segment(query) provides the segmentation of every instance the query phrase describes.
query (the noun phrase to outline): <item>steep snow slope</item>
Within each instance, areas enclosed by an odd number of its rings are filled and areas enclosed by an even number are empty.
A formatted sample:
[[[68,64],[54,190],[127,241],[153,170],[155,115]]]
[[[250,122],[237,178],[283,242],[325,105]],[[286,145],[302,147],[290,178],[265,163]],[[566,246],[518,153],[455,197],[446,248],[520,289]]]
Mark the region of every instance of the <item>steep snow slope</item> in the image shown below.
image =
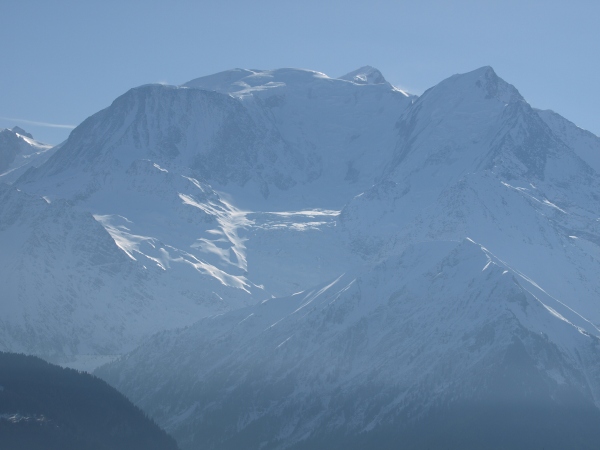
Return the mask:
[[[150,85],[132,89],[76,128],[66,142],[43,166],[28,171],[14,185],[23,192],[8,191],[0,223],[4,282],[12,314],[6,321],[7,349],[37,352],[49,355],[113,354],[129,350],[150,333],[271,298],[285,297],[353,271],[365,264],[387,260],[414,243],[471,238],[488,248],[509,268],[536,283],[571,322],[600,324],[600,232],[599,179],[593,163],[594,136],[576,134],[570,125],[532,109],[514,87],[498,78],[490,67],[448,78],[417,99],[391,86],[376,69],[364,67],[338,79],[305,69],[233,70],[191,81],[182,87]],[[49,213],[60,206],[77,220],[62,222]],[[31,315],[27,305],[45,304],[48,320],[42,324],[42,312]],[[22,208],[19,227],[10,225],[15,210],[32,202],[39,206]],[[30,246],[28,236],[43,233],[46,245]],[[106,255],[105,264],[93,263],[97,254]],[[64,304],[81,313],[63,314]],[[35,340],[23,330],[28,326],[35,331]],[[122,312],[114,314],[113,296]],[[107,274],[104,264],[119,267]]]
[[[68,291],[71,303],[81,296],[95,305],[94,315],[107,318],[99,328],[126,327],[128,313],[133,324],[140,322],[133,311],[120,315],[112,325],[107,292],[88,287],[87,278],[97,278],[126,299],[132,284],[145,293],[132,297],[148,297],[143,326],[131,325],[127,340],[102,333],[71,333],[77,344],[40,346],[39,354],[118,353],[132,348],[146,333],[172,327],[181,316],[180,326],[203,316],[274,296],[287,295],[330,278],[355,265],[361,256],[353,255],[339,239],[336,226],[339,209],[323,209],[331,204],[339,206],[369,185],[393,148],[394,121],[412,100],[388,84],[365,86],[343,80],[332,80],[312,72],[287,69],[273,75],[280,83],[273,93],[286,99],[275,110],[269,96],[259,95],[261,87],[237,97],[198,88],[151,85],[133,89],[76,128],[58,152],[42,167],[30,170],[15,183],[19,189],[81,213],[93,216],[115,241],[111,251],[120,250],[130,271],[144,275],[144,281],[133,281],[130,275],[107,277],[86,261],[57,270],[61,275],[56,282],[47,277],[46,265],[32,265],[29,271],[5,273],[10,283],[27,286],[35,279],[53,285],[44,303],[60,309],[61,292]],[[14,308],[12,337],[29,319],[21,297],[37,303],[34,292],[22,286],[22,297],[8,296]],[[60,319],[46,323],[37,341],[62,342],[67,329]],[[3,252],[7,261],[29,257],[29,250],[17,241]],[[57,246],[45,259],[72,262],[73,255]],[[337,164],[344,158],[363,158],[367,171],[349,170],[351,163]],[[95,229],[80,227],[79,241],[96,242]],[[380,141],[369,150],[362,147],[379,131],[388,138],[386,145]],[[69,316],[63,319],[78,330],[88,327],[84,321]],[[317,130],[301,125],[303,117],[321,121]],[[172,317],[159,305],[167,299],[176,306]],[[21,336],[26,351],[35,352],[36,345]],[[238,204],[259,205],[259,210],[241,209]],[[293,256],[294,264],[282,266],[282,258]],[[19,350],[19,342],[11,340],[6,349]],[[14,236],[7,230],[3,238],[11,242]],[[364,130],[366,136],[349,137]],[[84,300],[76,308],[88,308]],[[217,194],[214,186],[226,191]]]
[[[56,151],[57,147],[41,143],[33,139],[32,135],[19,127],[14,127],[11,129],[6,129],[0,130],[0,182],[12,183],[30,167],[37,167],[42,164]]]
[[[167,258],[153,262],[151,255],[143,258],[128,246],[129,256],[119,246],[126,240],[114,240],[101,224],[88,213],[81,212],[64,200],[49,202],[0,183],[0,276],[2,312],[0,319],[0,346],[5,350],[37,354],[49,359],[62,362],[72,360],[79,355],[115,355],[133,349],[144,338],[157,331],[189,324],[203,316],[227,309],[235,305],[242,306],[249,296],[244,291],[226,286],[208,274],[190,268],[176,272],[165,271],[160,266]],[[160,242],[147,243],[161,249]]]
[[[213,188],[234,194],[236,201],[246,207],[269,209],[341,208],[347,199],[372,185],[395,146],[394,124],[413,98],[387,84],[365,85],[329,78],[322,74],[294,69],[258,72],[235,71],[195,80],[181,87],[150,85],[133,89],[117,99],[110,107],[91,117],[75,129],[59,154],[41,169],[28,173],[19,183],[30,191],[45,195],[49,191],[60,198],[83,199],[108,185],[138,159],[148,159],[169,170],[210,182]],[[241,74],[247,75],[227,88],[221,85],[236,79]]]
[[[149,161],[139,160],[130,165],[127,179],[91,196],[98,208],[110,210],[111,214],[90,214],[63,200],[50,201],[4,186],[0,206],[0,255],[3,314],[1,328],[3,349],[31,353],[88,370],[103,360],[86,355],[115,355],[131,350],[150,334],[161,330],[189,324],[204,316],[243,306],[276,295],[287,295],[336,275],[352,266],[359,257],[351,254],[338,239],[335,225],[338,212],[324,210],[266,213],[242,211],[224,201],[206,185],[194,179],[174,174]],[[294,264],[281,265],[283,258],[294,258]]]
[[[372,268],[348,273],[321,287],[206,319],[181,331],[158,334],[126,357],[96,372],[121,390],[177,438],[182,448],[363,448],[397,448],[398,441],[411,448],[446,445],[455,448],[556,448],[576,442],[579,448],[594,448],[600,435],[600,351],[599,330],[557,302],[473,241],[433,242],[410,246],[399,256],[388,259]]]
[[[133,89],[120,97],[108,108],[89,118],[74,130],[61,151],[42,168],[31,172],[19,180],[19,185],[27,185],[29,190],[36,192],[52,190],[55,196],[81,201],[106,187],[110,188],[112,182],[125,176],[133,161],[148,159],[164,168],[186,170],[188,176],[195,170],[213,179],[243,184],[253,177],[260,183],[260,175],[251,171],[256,164],[261,164],[266,156],[258,151],[262,140],[271,138],[260,135],[265,131],[253,119],[239,102],[225,95],[200,90],[158,85],[148,85]],[[289,161],[281,161],[281,178],[294,171],[294,165]],[[275,151],[280,143],[275,135],[271,140],[271,151]],[[206,155],[214,155],[214,160],[206,167]]]
[[[596,324],[600,324],[600,284],[595,274],[600,273],[600,176],[575,152],[578,142],[565,135],[559,137],[522,98],[515,88],[498,78],[491,68],[483,68],[470,73],[451,77],[423,94],[399,121],[400,141],[385,178],[371,189],[353,199],[344,209],[339,218],[355,250],[376,257],[384,256],[402,249],[407,243],[441,239],[459,239],[470,236],[487,247],[513,268],[533,279],[549,293],[562,300]]]
[[[296,294],[204,319],[187,329],[159,334],[129,355],[99,371],[172,432],[184,448],[397,448],[398,441],[409,448],[565,448],[595,448],[600,437],[600,302],[600,177],[594,165],[595,137],[576,132],[568,122],[532,109],[514,87],[500,79],[490,67],[448,78],[407,105],[388,127],[369,137],[388,156],[374,163],[352,146],[340,153],[344,128],[328,128],[338,120],[337,103],[326,95],[308,96],[323,85],[329,94],[346,89],[392,89],[367,67],[336,80],[308,71],[231,71],[191,82],[190,86],[216,90],[239,100],[254,118],[263,115],[267,102],[282,140],[322,151],[335,161],[356,150],[359,171],[376,184],[350,200],[351,191],[341,184],[349,200],[340,213],[328,206],[327,180],[341,180],[335,170],[302,186],[314,191],[304,199],[323,198],[302,214],[278,211],[278,193],[267,197],[276,207],[268,213],[245,212],[254,225],[248,227],[247,262],[256,254],[274,256],[281,243],[289,243],[280,260],[273,258],[261,278],[281,292],[292,287],[289,267],[302,279]],[[252,194],[225,186],[233,202],[257,205]],[[304,108],[315,103],[323,113],[318,124]],[[302,229],[304,239],[288,239],[289,231]],[[280,191],[296,204],[294,189]],[[328,283],[307,274],[330,275]],[[279,236],[260,232],[285,228]],[[284,89],[283,101],[275,94]]]
[[[380,175],[383,167],[390,157],[396,142],[395,123],[415,98],[397,89],[387,82],[377,69],[366,67],[339,79],[333,79],[319,72],[294,69],[262,70],[233,70],[193,80],[183,85],[192,88],[208,89],[230,95],[239,100],[256,117],[261,117],[265,124],[285,141],[289,150],[296,150],[307,163],[308,175],[297,184],[270,191],[269,208],[310,208],[314,207],[337,208],[342,206],[350,196],[355,195],[371,185]],[[248,203],[246,191],[234,190],[234,196],[241,202]],[[262,204],[251,203],[254,207],[263,208]]]
[[[600,173],[600,138],[592,133],[582,129],[553,111],[549,110],[537,110],[538,114],[551,129],[555,135],[568,145],[588,164],[597,172]]]

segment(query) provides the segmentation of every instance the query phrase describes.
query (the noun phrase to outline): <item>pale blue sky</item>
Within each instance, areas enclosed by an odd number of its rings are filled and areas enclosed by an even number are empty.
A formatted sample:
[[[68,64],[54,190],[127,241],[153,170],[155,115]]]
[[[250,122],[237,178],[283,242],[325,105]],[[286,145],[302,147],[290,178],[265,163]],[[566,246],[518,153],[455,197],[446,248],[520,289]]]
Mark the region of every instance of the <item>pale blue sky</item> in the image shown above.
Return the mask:
[[[600,135],[600,1],[481,1],[314,1],[310,0],[200,1],[59,1],[0,0],[0,39],[3,48],[0,75],[0,128],[20,125],[40,140],[56,144],[67,137],[69,129],[48,127],[16,120],[75,126],[133,86],[154,82],[183,83],[194,78],[235,67],[256,68],[301,67],[338,76],[366,64],[379,68],[390,82],[417,95],[450,75],[490,64],[503,79],[515,85],[533,106],[552,109],[584,128]]]

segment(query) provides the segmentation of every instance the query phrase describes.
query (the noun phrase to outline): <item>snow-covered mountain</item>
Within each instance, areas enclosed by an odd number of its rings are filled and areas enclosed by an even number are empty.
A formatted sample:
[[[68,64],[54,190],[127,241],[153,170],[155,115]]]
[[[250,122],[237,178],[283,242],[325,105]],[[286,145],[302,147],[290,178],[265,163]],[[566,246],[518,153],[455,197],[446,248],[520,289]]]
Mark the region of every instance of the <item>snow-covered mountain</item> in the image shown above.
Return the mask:
[[[231,71],[191,81],[182,86],[148,85],[133,89],[117,99],[110,107],[91,117],[74,130],[61,151],[42,168],[32,171],[19,181],[31,192],[54,192],[55,196],[77,200],[86,200],[123,175],[135,160],[148,159],[166,169],[209,182],[214,189],[228,191],[242,206],[284,210],[311,208],[341,208],[350,196],[358,194],[374,183],[391,155],[396,143],[395,123],[414,98],[387,83],[362,84],[331,78],[317,72],[294,69],[282,69],[273,71]]]
[[[28,194],[10,186],[0,184],[0,273],[2,288],[2,315],[0,319],[0,341],[4,349],[41,355],[50,360],[78,362],[82,357],[97,356],[89,363],[101,362],[105,357],[133,349],[144,338],[159,330],[191,324],[199,317],[245,304],[248,295],[240,289],[228,288],[214,277],[188,264],[179,271],[167,271],[161,264],[169,264],[168,258],[159,259],[161,246],[157,241],[129,235],[125,224],[117,223],[118,217],[95,217],[74,207],[65,200],[48,201]],[[156,260],[143,254],[145,247],[158,247]]]
[[[576,440],[581,448],[593,448],[598,438],[600,286],[596,274],[600,273],[598,173],[592,163],[598,137],[574,132],[567,121],[550,122],[542,113],[531,108],[514,87],[500,79],[490,67],[452,77],[426,92],[405,109],[394,127],[395,145],[374,185],[348,202],[335,223],[338,239],[365,262],[301,293],[203,320],[186,330],[158,335],[126,357],[98,372],[129,395],[178,438],[183,447],[244,448],[392,448],[398,440],[414,447],[439,446],[451,442],[462,448],[501,448],[562,447]],[[479,439],[468,430],[481,429]],[[532,434],[533,425],[545,423]]]
[[[32,135],[16,125],[11,129],[4,129],[0,130],[0,182],[12,183],[30,167],[37,167],[42,164],[57,150],[58,146],[54,147],[50,145],[41,143],[33,139]]]
[[[247,88],[227,84],[236,71],[196,80],[182,87],[151,85],[130,90],[104,110],[84,121],[46,164],[23,175],[15,186],[52,204],[64,200],[64,207],[95,217],[113,239],[110,251],[129,258],[127,265],[146,275],[147,281],[140,284],[119,272],[123,285],[94,264],[79,264],[79,270],[120,292],[123,308],[135,310],[128,286],[143,286],[144,295],[164,305],[175,304],[184,321],[167,320],[163,307],[145,307],[145,326],[127,327],[125,314],[115,319],[115,328],[128,330],[129,339],[116,338],[102,330],[111,329],[102,320],[81,322],[70,315],[63,318],[93,333],[85,336],[67,331],[60,320],[46,319],[47,342],[63,342],[52,334],[68,334],[82,344],[40,347],[41,354],[63,355],[68,359],[81,353],[121,353],[135,346],[150,330],[158,331],[270,297],[287,295],[342,273],[362,258],[345,247],[336,232],[337,217],[343,204],[373,183],[394,150],[395,121],[414,99],[387,83],[366,84],[331,78],[316,72],[286,69],[277,71],[254,71],[242,78]],[[30,279],[45,279],[46,267],[20,274],[4,272],[6,285],[31,285]],[[112,317],[105,294],[93,288],[85,293],[75,290],[74,298],[85,297],[103,311],[98,316]],[[56,284],[37,301],[60,309],[60,297],[67,286]],[[16,315],[25,317],[16,327],[32,321],[20,299],[11,294],[5,301],[11,303]],[[57,250],[45,256],[49,267],[74,258]],[[29,255],[29,249],[12,245],[13,251],[3,254],[7,262]],[[284,257],[292,257],[294,263],[281,265]],[[219,92],[207,89],[219,82]],[[70,270],[61,270],[69,281]],[[24,347],[32,352],[36,345]],[[15,239],[5,232],[6,240]],[[35,214],[23,212],[25,218]]]
[[[409,246],[404,252],[369,269],[344,274],[328,284],[285,298],[275,299],[201,321],[181,331],[157,335],[120,361],[96,372],[126,394],[177,438],[182,448],[248,449],[315,448],[397,448],[399,442],[410,448],[543,448],[560,448],[577,441],[579,448],[593,448],[600,436],[600,342],[597,329],[468,238],[461,243],[436,241]],[[447,420],[448,414],[457,418],[454,424]]]
[[[366,66],[336,79],[317,72],[297,69],[255,70],[235,69],[174,86],[150,85],[134,88],[77,127],[49,160],[1,189],[0,222],[2,301],[10,315],[3,316],[1,346],[64,361],[90,354],[99,357],[137,350],[99,372],[131,397],[190,449],[203,443],[216,448],[253,448],[376,447],[400,439],[423,447],[465,435],[443,420],[450,414],[491,433],[505,425],[521,431],[497,439],[499,448],[529,445],[565,443],[579,431],[580,448],[597,441],[599,425],[600,229],[600,139],[551,112],[534,110],[515,89],[488,67],[448,78],[416,98],[394,87],[376,69]],[[533,417],[546,422],[547,441],[530,441],[526,431]],[[418,430],[432,426],[447,430],[424,442]],[[482,448],[477,438],[469,446]]]
[[[382,182],[353,199],[344,209],[340,219],[355,249],[364,253],[390,254],[412,242],[471,237],[495,253],[499,258],[596,323],[600,325],[600,286],[597,275],[600,271],[600,179],[596,170],[580,157],[579,134],[571,141],[566,133],[555,133],[525,101],[513,87],[497,77],[491,68],[483,68],[468,74],[451,77],[423,94],[398,124],[402,136],[386,176]],[[600,156],[600,138],[586,135],[591,144],[595,143]]]

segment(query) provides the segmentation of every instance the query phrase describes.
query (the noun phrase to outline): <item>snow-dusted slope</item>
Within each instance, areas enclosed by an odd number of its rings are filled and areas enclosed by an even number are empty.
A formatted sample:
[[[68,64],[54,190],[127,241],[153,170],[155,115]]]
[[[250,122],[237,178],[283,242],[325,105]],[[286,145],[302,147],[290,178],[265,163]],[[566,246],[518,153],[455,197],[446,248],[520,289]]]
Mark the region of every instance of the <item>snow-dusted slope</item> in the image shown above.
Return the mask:
[[[89,118],[74,130],[60,152],[41,168],[28,174],[18,182],[31,191],[52,191],[55,196],[77,200],[83,200],[124,177],[132,164],[139,159],[147,159],[169,170],[179,168],[184,176],[198,172],[200,176],[223,182],[244,184],[253,178],[260,185],[261,175],[251,170],[270,156],[258,152],[262,139],[272,139],[270,151],[275,152],[281,143],[276,136],[270,138],[239,102],[225,95],[201,90],[159,85],[147,85],[131,90],[114,101],[110,107]],[[281,167],[278,172],[268,175],[285,179],[296,167],[289,159],[280,161]]]
[[[556,448],[578,441],[578,448],[592,448],[600,435],[597,426],[600,416],[600,330],[558,303],[472,240],[460,242],[436,242],[416,245],[368,270],[353,271],[317,288],[203,320],[185,330],[157,335],[126,357],[96,372],[121,390],[175,436],[183,448],[358,448],[397,448],[398,442],[413,449],[448,445],[453,448]]]
[[[133,349],[144,338],[155,332],[192,323],[205,315],[228,309],[235,305],[241,306],[250,297],[247,292],[224,283],[197,267],[177,261],[185,267],[178,271],[165,271],[163,265],[170,264],[169,255],[160,242],[131,234],[115,217],[94,218],[91,214],[80,211],[64,200],[48,201],[25,193],[7,185],[0,185],[0,276],[2,312],[0,319],[0,346],[5,350],[37,354],[59,362],[72,361],[83,355],[115,355]],[[155,251],[144,255],[147,246]],[[191,211],[188,218],[196,218]]]
[[[576,153],[577,142],[554,133],[513,87],[497,77],[491,68],[483,68],[470,73],[451,77],[423,94],[399,123],[401,137],[393,160],[383,181],[351,201],[342,212],[341,221],[356,251],[377,257],[396,252],[408,243],[441,239],[459,239],[470,236],[487,247],[513,268],[535,280],[541,287],[600,325],[600,284],[596,274],[600,273],[600,176]]]
[[[412,100],[389,85],[367,86],[329,78],[313,72],[288,69],[276,72],[277,88],[272,92],[285,100],[276,108],[258,85],[254,91],[235,96],[194,87],[151,85],[133,89],[77,127],[57,153],[41,167],[29,171],[15,183],[22,190],[53,203],[65,199],[72,211],[92,215],[106,230],[133,270],[151,274],[138,284],[148,297],[147,325],[132,328],[129,345],[114,346],[113,342],[124,342],[107,334],[76,335],[82,344],[63,350],[68,355],[79,352],[117,353],[128,349],[149,332],[171,327],[177,322],[154,303],[168,298],[170,303],[182,305],[176,313],[185,317],[180,326],[200,317],[271,297],[287,295],[334,276],[355,265],[360,256],[352,254],[339,238],[336,226],[339,209],[323,208],[332,205],[340,206],[370,184],[393,150],[395,120]],[[70,268],[60,269],[68,281],[52,286],[53,296],[58,299],[70,282],[87,284],[85,277],[98,277],[127,298],[128,275],[119,282],[98,274],[98,268],[89,263],[79,263],[77,275]],[[95,315],[111,317],[104,292],[74,290],[72,298],[87,297],[100,311]],[[24,286],[32,279],[45,279],[45,266],[35,266],[29,272],[5,274]],[[60,321],[51,321],[44,327],[49,343],[64,331]],[[15,244],[4,252],[6,260],[24,257],[29,250]],[[21,326],[18,316],[28,314],[22,302],[11,295],[15,312],[13,320]],[[364,160],[365,170],[350,170],[351,163],[338,164],[338,159]],[[50,258],[71,261],[74,256],[57,248]],[[387,137],[370,148],[363,147],[378,132]],[[304,117],[320,121],[318,129],[302,125]],[[264,83],[271,73],[253,77],[257,84]],[[125,314],[113,325],[127,328]],[[95,236],[86,237],[84,228],[80,240],[94,242]],[[257,205],[258,210],[241,209],[239,205]],[[280,264],[285,257],[293,257],[294,264]],[[87,326],[72,317],[76,327]],[[39,354],[46,355],[49,350],[43,346]],[[367,134],[349,138],[362,130]],[[138,322],[132,312],[131,323]]]
[[[294,69],[262,70],[233,70],[193,80],[183,85],[191,88],[208,89],[230,95],[238,100],[256,117],[261,117],[268,128],[281,137],[290,151],[295,151],[306,163],[307,176],[298,183],[279,190],[270,190],[270,207],[286,208],[290,206],[297,208],[317,207],[334,208],[341,207],[351,195],[355,195],[372,185],[381,174],[382,168],[389,159],[397,138],[395,126],[397,120],[415,98],[395,88],[385,81],[380,72],[373,68],[363,68],[356,71],[363,79],[354,80],[350,75],[335,80],[320,72]],[[247,196],[247,192],[232,191],[241,203]]]
[[[120,176],[136,159],[148,159],[167,169],[210,182],[213,188],[233,193],[238,203],[263,209],[339,208],[352,196],[372,185],[393,150],[396,139],[394,127],[399,116],[413,102],[411,97],[387,84],[359,84],[331,78],[319,73],[294,69],[281,69],[274,71],[233,71],[191,81],[182,87],[150,85],[133,89],[117,99],[110,107],[91,117],[73,131],[60,153],[39,170],[29,173],[19,181],[24,188],[37,193],[52,191],[57,197],[77,199],[86,198]]]
[[[398,441],[409,447],[498,448],[568,447],[594,448],[599,438],[600,352],[600,296],[600,178],[578,134],[530,107],[515,88],[498,77],[490,67],[448,78],[407,105],[390,126],[369,137],[372,145],[387,149],[384,158],[367,168],[376,184],[350,200],[338,215],[331,213],[331,226],[315,224],[314,235],[329,230],[320,241],[304,233],[305,240],[318,245],[297,248],[271,269],[273,280],[292,266],[303,278],[297,294],[205,319],[186,329],[157,335],[124,359],[99,371],[177,436],[183,447],[194,448],[396,448]],[[390,89],[370,68],[363,68],[336,81],[314,72],[293,72],[294,81],[287,71],[233,71],[190,82],[190,86],[210,88],[238,99],[254,117],[263,114],[268,100],[282,139],[324,149],[310,139],[333,144],[337,162],[343,141],[327,138],[335,103],[324,92],[313,99],[303,96],[317,86],[327,86],[329,95],[347,88]],[[322,271],[304,264],[306,255],[329,254],[334,247],[338,253],[328,261],[346,260],[345,266],[325,264],[332,274],[328,281],[306,289],[312,279],[303,275]],[[261,240],[250,233],[246,248],[268,254],[285,239]],[[291,113],[314,103],[327,113],[317,125]],[[306,199],[329,195],[318,178],[307,185],[315,192]],[[286,101],[273,100],[277,91],[285,88],[284,100],[295,97],[293,110]],[[229,189],[232,200],[249,198]],[[326,245],[333,237],[342,245]]]
[[[0,206],[0,226],[2,303],[6,313],[2,318],[2,349],[26,352],[89,369],[96,361],[82,366],[75,362],[84,355],[113,355],[129,351],[151,333],[192,323],[202,317],[240,307],[276,295],[287,295],[340,273],[360,259],[346,249],[335,232],[338,211],[318,210],[264,213],[239,210],[219,197],[209,186],[194,179],[175,174],[147,160],[133,161],[125,177],[87,199],[99,213],[84,212],[82,207],[63,200],[44,199],[4,186]],[[293,257],[293,263],[282,265],[281,260]]]
[[[9,287],[1,301],[11,307],[2,329],[7,348],[54,355],[109,354],[132,349],[152,332],[188,325],[187,329],[159,334],[103,373],[191,448],[205,445],[222,448],[353,448],[380,448],[397,441],[439,447],[441,439],[473,435],[443,420],[449,414],[475,430],[517,430],[494,440],[506,448],[578,441],[580,449],[599,440],[597,329],[600,323],[600,181],[593,159],[594,137],[575,132],[569,124],[531,108],[516,89],[486,67],[445,80],[416,99],[391,86],[376,69],[364,67],[338,79],[305,69],[233,70],[194,80],[180,87],[152,85],[132,89],[80,125],[44,165],[28,171],[10,188],[3,188],[0,221],[2,284]],[[548,425],[536,434],[548,440],[526,440],[533,419]],[[417,430],[440,429],[439,436]],[[486,447],[476,438],[471,447]],[[502,398],[507,409],[497,413]]]
[[[30,167],[37,167],[42,164],[56,151],[57,147],[41,143],[33,139],[32,135],[19,127],[14,127],[11,129],[6,129],[0,130],[0,182],[12,183]]]
[[[551,129],[554,134],[573,149],[579,156],[597,172],[600,173],[600,138],[589,131],[581,129],[571,122],[551,110],[537,110],[538,114]]]

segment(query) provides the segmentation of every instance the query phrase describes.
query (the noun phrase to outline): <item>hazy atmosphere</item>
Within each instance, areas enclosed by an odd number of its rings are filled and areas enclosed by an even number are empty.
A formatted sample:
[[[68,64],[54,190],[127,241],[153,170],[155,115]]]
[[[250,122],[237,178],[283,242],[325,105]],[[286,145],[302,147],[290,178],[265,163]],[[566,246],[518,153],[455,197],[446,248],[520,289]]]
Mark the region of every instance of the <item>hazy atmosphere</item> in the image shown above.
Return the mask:
[[[600,237],[599,7],[595,3],[509,2],[170,2],[0,2],[0,36],[5,44],[0,85],[0,448],[39,450],[397,450],[401,448],[467,450],[597,450],[600,437]]]
[[[312,69],[337,77],[367,64],[378,68],[392,84],[417,95],[452,74],[465,72],[490,64],[502,78],[518,87],[522,95],[535,107],[554,110],[581,127],[600,135],[600,85],[597,81],[600,65],[597,20],[600,15],[600,4],[592,0],[567,2],[551,1],[390,1],[235,1],[205,2],[183,1],[57,1],[1,0],[0,37],[4,45],[2,70],[0,74],[0,127],[22,126],[43,142],[56,144],[67,138],[70,126],[75,126],[133,86],[149,83],[182,84],[194,78],[233,68],[266,69],[289,67]]]

